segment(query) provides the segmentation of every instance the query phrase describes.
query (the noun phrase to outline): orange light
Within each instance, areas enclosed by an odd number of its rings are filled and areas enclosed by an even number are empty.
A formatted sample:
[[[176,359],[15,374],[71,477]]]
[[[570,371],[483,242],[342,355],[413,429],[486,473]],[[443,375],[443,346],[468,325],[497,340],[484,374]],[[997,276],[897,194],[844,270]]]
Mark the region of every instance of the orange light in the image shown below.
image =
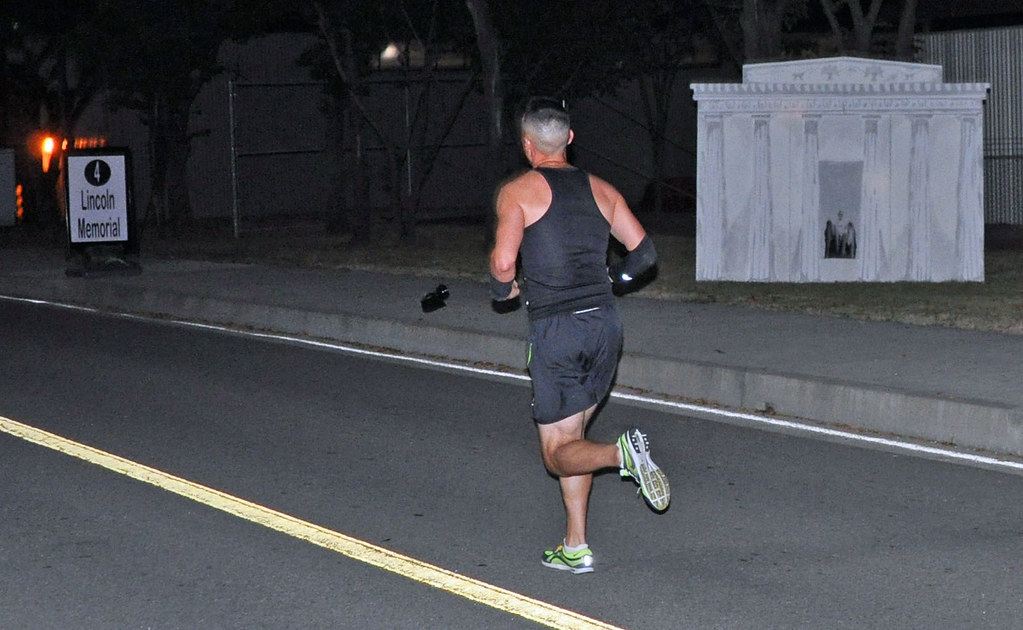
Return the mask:
[[[23,188],[21,184],[17,184],[15,189],[16,195],[16,220],[19,222],[23,220],[24,213],[23,202]]]
[[[55,147],[55,141],[53,137],[47,135],[42,142],[42,168],[43,172],[48,172],[49,170],[51,158]]]
[[[96,136],[94,137],[76,137],[74,140],[74,148],[78,149],[104,147],[106,144],[106,138],[102,136]],[[67,140],[65,140],[65,148],[66,149]]]

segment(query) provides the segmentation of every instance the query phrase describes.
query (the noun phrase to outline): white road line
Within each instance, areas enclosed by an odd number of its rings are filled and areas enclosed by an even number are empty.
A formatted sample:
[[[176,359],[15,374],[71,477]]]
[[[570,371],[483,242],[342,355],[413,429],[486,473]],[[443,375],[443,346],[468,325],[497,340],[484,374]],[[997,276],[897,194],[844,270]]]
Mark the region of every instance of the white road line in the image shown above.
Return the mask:
[[[623,399],[699,413],[703,413],[780,428],[857,442],[861,442],[921,454],[931,455],[980,465],[1001,468],[1014,471],[1023,471],[1023,462],[1018,462],[956,451],[951,449],[922,445],[906,441],[867,435],[765,416],[756,414],[730,411],[699,405],[662,400],[622,393],[616,393],[611,396]]]
[[[665,400],[615,391],[610,397],[651,406],[733,420],[801,433],[884,447],[913,454],[939,457],[943,459],[1014,472],[1023,472],[1023,462],[1008,460],[945,448],[923,445],[906,440],[868,435],[747,412],[737,412],[704,405]],[[146,321],[160,321],[188,327],[192,327],[329,349],[353,354],[393,360],[514,380],[529,381],[525,375],[385,351],[367,349],[342,343],[313,340],[287,334],[246,331],[222,325],[206,324],[174,319],[150,317],[126,313],[115,313],[119,316]],[[41,300],[0,296],[4,299],[104,314],[115,314],[108,311]]]

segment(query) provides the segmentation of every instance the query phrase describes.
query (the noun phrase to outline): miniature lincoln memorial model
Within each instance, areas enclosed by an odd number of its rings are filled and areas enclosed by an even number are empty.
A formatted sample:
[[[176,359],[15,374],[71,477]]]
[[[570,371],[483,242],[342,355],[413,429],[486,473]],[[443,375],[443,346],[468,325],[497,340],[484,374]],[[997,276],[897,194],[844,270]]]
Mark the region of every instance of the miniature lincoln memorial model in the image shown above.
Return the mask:
[[[943,83],[941,66],[843,57],[839,58],[744,65],[742,84],[692,84],[698,105],[697,280],[776,282],[811,282],[984,281],[983,108],[989,85]]]

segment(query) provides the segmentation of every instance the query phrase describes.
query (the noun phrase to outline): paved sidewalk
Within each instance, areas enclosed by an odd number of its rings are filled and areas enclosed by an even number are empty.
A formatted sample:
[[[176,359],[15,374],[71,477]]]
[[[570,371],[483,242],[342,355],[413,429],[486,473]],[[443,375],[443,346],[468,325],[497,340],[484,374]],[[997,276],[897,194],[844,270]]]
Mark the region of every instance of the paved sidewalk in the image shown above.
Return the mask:
[[[769,312],[741,307],[689,303],[628,296],[619,300],[626,328],[626,346],[617,381],[621,387],[736,409],[773,410],[778,415],[1005,454],[1023,455],[1023,336],[886,323],[870,323],[834,317]],[[0,249],[0,295],[22,297],[324,338],[519,370],[523,369],[526,325],[524,309],[500,316],[491,309],[484,283],[345,269],[330,270],[142,259],[142,274],[67,278],[62,252],[33,249]],[[418,300],[442,281],[451,292],[445,308],[423,314]]]

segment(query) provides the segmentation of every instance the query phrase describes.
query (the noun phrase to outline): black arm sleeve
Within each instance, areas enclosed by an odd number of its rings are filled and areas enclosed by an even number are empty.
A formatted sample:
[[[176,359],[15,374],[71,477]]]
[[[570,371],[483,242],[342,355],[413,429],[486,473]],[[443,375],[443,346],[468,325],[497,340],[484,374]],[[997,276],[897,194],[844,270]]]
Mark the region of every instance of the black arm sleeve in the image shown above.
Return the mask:
[[[650,236],[646,235],[635,249],[629,252],[625,257],[611,265],[609,272],[610,278],[615,284],[628,283],[652,267],[656,263],[657,253]]]

